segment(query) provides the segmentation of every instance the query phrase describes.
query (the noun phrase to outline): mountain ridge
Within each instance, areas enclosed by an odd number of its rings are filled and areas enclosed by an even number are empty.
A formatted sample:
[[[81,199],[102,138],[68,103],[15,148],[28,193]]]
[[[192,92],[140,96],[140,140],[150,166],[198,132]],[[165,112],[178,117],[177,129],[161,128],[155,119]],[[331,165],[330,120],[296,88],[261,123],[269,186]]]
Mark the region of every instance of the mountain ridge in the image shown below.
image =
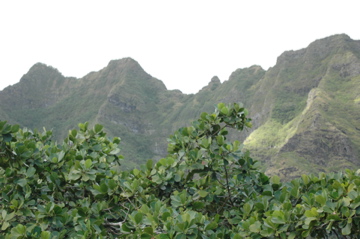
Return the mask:
[[[19,83],[0,91],[0,118],[31,128],[53,128],[57,139],[64,137],[69,129],[76,127],[77,123],[88,121],[92,124],[99,123],[103,124],[111,136],[120,136],[123,140],[123,151],[125,158],[129,158],[128,166],[132,167],[150,158],[160,158],[166,156],[166,139],[175,129],[187,125],[203,111],[212,111],[214,105],[220,102],[243,102],[253,120],[253,129],[242,134],[232,133],[229,137],[244,140],[246,149],[250,150],[254,158],[263,162],[266,173],[270,174],[277,173],[284,177],[294,177],[303,173],[323,171],[335,171],[343,168],[360,166],[360,123],[360,67],[360,41],[353,40],[344,33],[317,40],[300,50],[283,52],[277,59],[276,65],[266,70],[257,65],[235,70],[226,81],[222,82],[215,75],[209,83],[195,94],[185,94],[178,90],[168,90],[163,82],[145,72],[138,62],[131,58],[126,58],[110,61],[108,65],[99,71],[89,73],[81,78],[65,77],[55,68],[39,63],[35,64],[21,79]]]

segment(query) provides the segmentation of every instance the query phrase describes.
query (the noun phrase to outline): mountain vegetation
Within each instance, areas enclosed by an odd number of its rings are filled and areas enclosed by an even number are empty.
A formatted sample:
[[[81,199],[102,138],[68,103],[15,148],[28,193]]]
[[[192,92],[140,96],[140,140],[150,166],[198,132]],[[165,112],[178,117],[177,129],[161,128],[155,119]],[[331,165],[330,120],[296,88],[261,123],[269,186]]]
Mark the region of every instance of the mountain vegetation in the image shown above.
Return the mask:
[[[0,224],[0,236],[5,239],[34,238],[46,239],[53,238],[155,238],[163,239],[214,238],[358,238],[360,234],[360,171],[347,170],[343,173],[321,173],[317,176],[305,175],[283,184],[277,175],[269,177],[259,170],[258,163],[251,158],[249,153],[242,151],[242,143],[228,140],[230,130],[242,131],[252,125],[246,109],[240,104],[227,104],[219,103],[213,113],[201,113],[199,118],[189,126],[180,128],[169,139],[167,156],[155,162],[150,160],[137,169],[123,170],[119,147],[120,139],[107,137],[99,123],[90,128],[88,123],[79,123],[79,129],[72,129],[62,142],[51,141],[51,131],[32,131],[0,121]]]
[[[208,85],[195,94],[184,94],[177,90],[167,90],[164,84],[144,71],[136,61],[130,58],[112,61],[103,69],[80,78],[65,77],[55,68],[39,63],[34,65],[21,79],[19,83],[8,87],[0,92],[0,119],[32,129],[51,129],[55,139],[61,142],[79,122],[89,122],[90,127],[100,124],[104,126],[104,130],[111,137],[119,136],[122,140],[122,153],[127,160],[122,164],[130,170],[150,159],[159,160],[167,155],[167,137],[178,128],[187,125],[202,112],[212,111],[219,102],[242,102],[249,111],[253,127],[240,135],[236,132],[229,132],[228,139],[244,141],[245,148],[250,150],[254,159],[262,162],[262,169],[268,175],[278,175],[289,180],[305,173],[334,172],[348,168],[359,168],[360,161],[360,41],[351,40],[347,35],[334,35],[311,43],[307,48],[295,51],[288,51],[279,56],[275,66],[267,70],[255,65],[248,68],[235,70],[228,79],[222,83],[217,77],[213,77]]]

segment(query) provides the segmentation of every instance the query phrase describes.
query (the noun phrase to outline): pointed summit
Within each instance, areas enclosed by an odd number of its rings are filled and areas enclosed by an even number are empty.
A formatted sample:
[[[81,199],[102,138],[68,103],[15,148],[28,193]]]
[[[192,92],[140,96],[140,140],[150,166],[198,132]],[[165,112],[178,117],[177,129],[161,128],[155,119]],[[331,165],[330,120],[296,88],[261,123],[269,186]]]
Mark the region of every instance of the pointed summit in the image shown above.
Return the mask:
[[[59,70],[49,65],[43,64],[45,63],[38,63],[34,64],[29,70],[27,74],[43,74],[45,73],[50,74],[54,74],[63,76],[59,71]]]
[[[216,76],[212,77],[210,84],[214,84],[221,83],[219,78],[217,77],[219,76]]]
[[[40,82],[47,81],[60,78],[64,78],[62,74],[55,68],[42,63],[36,63],[29,69],[28,73],[23,76],[20,80],[20,81],[24,81],[35,80],[36,82]]]
[[[210,90],[211,91],[215,90],[217,87],[221,85],[221,81],[220,80],[217,76],[213,76],[207,86],[204,87],[198,92]]]
[[[144,71],[144,70],[138,62],[133,59],[129,57],[125,58],[115,60],[111,60],[108,64],[104,69],[104,70],[113,72],[114,73],[119,73],[125,70],[126,71],[136,72],[136,74],[142,74],[145,78],[145,75],[149,76],[149,74]]]
[[[115,60],[112,60],[109,62],[107,67],[117,67],[121,66],[134,67],[141,67],[139,63],[133,59],[129,57],[124,58]]]
[[[346,50],[350,50],[354,48],[358,48],[358,46],[351,46],[355,43],[359,42],[352,39],[346,34],[339,34],[316,40],[308,45],[308,47],[296,51],[292,50],[286,51],[280,55],[277,59],[276,65],[286,64],[288,62],[294,62],[303,57],[305,57],[304,61],[307,62],[310,60],[314,60],[318,62],[323,60],[330,55]]]

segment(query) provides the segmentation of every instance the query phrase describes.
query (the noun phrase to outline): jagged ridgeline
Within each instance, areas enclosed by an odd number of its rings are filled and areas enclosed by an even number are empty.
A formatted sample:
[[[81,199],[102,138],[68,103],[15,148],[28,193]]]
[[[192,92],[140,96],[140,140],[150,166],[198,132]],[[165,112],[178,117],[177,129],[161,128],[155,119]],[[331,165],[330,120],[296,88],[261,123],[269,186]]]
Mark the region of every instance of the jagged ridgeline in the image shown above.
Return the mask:
[[[278,59],[276,65],[266,71],[259,66],[235,70],[227,81],[221,83],[217,77],[212,78],[209,84],[195,94],[188,95],[176,90],[167,90],[164,84],[144,71],[136,61],[130,58],[112,61],[103,69],[97,72],[92,72],[80,79],[65,77],[56,69],[39,63],[34,65],[21,79],[19,83],[8,87],[0,92],[0,119],[32,129],[45,127],[53,130],[54,138],[59,140],[66,136],[69,130],[77,127],[78,123],[88,121],[92,125],[103,124],[109,136],[118,136],[122,138],[122,153],[127,160],[123,163],[131,168],[150,158],[159,158],[166,155],[166,138],[178,128],[187,125],[202,112],[210,112],[218,102],[242,102],[249,110],[253,125],[252,129],[242,134],[232,133],[230,138],[243,140],[254,158],[263,162],[265,173],[276,174],[289,178],[305,173],[336,171],[360,166],[360,41],[351,40],[347,35],[336,35],[313,42],[305,49],[284,52]]]

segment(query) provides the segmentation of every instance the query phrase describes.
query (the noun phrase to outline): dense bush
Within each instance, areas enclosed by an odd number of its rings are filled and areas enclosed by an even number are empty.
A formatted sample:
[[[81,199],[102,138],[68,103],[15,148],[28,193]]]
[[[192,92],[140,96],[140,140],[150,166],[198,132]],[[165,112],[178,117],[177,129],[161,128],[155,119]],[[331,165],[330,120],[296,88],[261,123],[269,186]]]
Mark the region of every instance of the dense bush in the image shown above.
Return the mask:
[[[307,237],[326,238],[330,236],[341,238],[360,238],[360,200],[358,187],[360,187],[360,173],[348,170],[344,173],[328,174],[321,173],[317,176],[305,176],[283,184],[276,175],[270,178],[258,170],[257,163],[252,160],[249,154],[241,151],[242,146],[239,141],[228,142],[226,138],[229,128],[240,130],[251,126],[246,110],[239,104],[225,105],[220,103],[213,114],[202,113],[199,119],[190,126],[179,129],[169,139],[168,156],[155,163],[150,160],[138,169],[127,171],[121,170],[119,151],[120,138],[108,139],[101,125],[95,125],[93,129],[88,129],[88,123],[79,124],[79,130],[71,130],[67,138],[60,144],[51,141],[51,131],[35,132],[0,122],[0,225],[0,238],[177,238],[303,238]]]

